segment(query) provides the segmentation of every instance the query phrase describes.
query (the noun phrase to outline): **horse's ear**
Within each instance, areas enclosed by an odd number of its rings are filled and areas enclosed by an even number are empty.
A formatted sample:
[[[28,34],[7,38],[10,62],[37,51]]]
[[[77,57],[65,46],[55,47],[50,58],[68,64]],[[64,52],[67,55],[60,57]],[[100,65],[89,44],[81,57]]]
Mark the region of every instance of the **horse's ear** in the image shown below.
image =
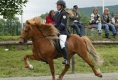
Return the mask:
[[[36,17],[32,20],[34,20],[35,24],[39,26],[43,24],[43,20],[39,17]]]
[[[28,20],[25,22],[33,25],[35,24],[35,21],[33,19],[35,18]]]

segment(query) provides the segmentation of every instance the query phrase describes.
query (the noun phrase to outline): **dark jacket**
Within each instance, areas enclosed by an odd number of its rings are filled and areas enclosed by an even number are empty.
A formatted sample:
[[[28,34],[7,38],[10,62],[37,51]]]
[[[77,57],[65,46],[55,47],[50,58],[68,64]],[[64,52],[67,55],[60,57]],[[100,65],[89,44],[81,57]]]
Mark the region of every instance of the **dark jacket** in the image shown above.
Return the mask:
[[[68,30],[66,26],[68,17],[66,12],[63,10],[61,10],[60,13],[58,11],[55,15],[55,21],[54,26],[59,30],[60,34],[62,34],[69,35],[69,34]]]
[[[79,13],[78,11],[75,15],[75,13],[72,9],[72,11],[74,15],[75,16],[69,17],[68,27],[69,26],[73,25],[75,19],[76,20],[79,22],[80,18],[81,18],[79,14]]]
[[[49,14],[46,18],[46,23],[49,23],[54,24],[54,20],[55,22],[54,18],[52,18]]]
[[[104,13],[101,15],[101,20],[102,24],[107,24],[107,22],[108,24],[107,19]],[[109,23],[111,23],[112,19],[111,15],[109,13],[108,16]]]

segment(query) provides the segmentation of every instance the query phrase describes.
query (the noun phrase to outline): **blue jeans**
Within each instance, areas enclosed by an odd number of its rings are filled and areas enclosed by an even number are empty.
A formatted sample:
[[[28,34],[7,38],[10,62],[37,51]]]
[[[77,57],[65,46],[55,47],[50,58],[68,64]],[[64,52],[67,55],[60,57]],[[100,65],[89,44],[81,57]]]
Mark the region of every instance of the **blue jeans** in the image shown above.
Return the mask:
[[[108,34],[109,32],[110,29],[114,35],[115,33],[116,35],[116,30],[114,25],[113,24],[107,25],[109,24],[105,24],[103,25],[105,30],[105,34]]]
[[[75,29],[77,34],[81,36],[84,36],[85,34],[85,30],[83,25],[78,22],[74,22],[74,25],[73,23],[72,28],[74,28]]]
[[[98,29],[96,30],[101,30],[102,24],[100,23],[96,24],[92,24],[90,25],[96,28]]]

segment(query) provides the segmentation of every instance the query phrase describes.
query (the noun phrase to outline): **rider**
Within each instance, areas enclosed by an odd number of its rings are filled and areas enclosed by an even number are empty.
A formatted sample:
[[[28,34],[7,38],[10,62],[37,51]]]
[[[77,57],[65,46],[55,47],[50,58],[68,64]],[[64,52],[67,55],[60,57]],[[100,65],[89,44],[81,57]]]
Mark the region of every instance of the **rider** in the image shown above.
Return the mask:
[[[69,34],[69,33],[66,26],[67,22],[67,16],[68,18],[66,11],[63,9],[67,6],[66,5],[65,1],[61,0],[58,0],[56,4],[57,4],[57,9],[58,11],[55,15],[55,21],[54,26],[59,30],[60,34],[59,36],[60,40],[60,45],[62,50],[62,54],[64,58],[64,62],[63,60],[62,64],[67,65],[69,65],[68,58],[68,54],[67,50],[65,46],[65,44],[67,37]]]

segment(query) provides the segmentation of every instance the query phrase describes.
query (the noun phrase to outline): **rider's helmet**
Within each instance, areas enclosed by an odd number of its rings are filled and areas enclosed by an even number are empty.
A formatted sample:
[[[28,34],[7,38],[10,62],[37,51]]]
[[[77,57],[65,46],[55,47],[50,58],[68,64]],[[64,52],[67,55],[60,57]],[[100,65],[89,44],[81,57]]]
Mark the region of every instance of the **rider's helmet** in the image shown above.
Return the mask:
[[[66,6],[66,5],[65,1],[62,0],[58,0],[56,4],[62,5],[64,9]]]

